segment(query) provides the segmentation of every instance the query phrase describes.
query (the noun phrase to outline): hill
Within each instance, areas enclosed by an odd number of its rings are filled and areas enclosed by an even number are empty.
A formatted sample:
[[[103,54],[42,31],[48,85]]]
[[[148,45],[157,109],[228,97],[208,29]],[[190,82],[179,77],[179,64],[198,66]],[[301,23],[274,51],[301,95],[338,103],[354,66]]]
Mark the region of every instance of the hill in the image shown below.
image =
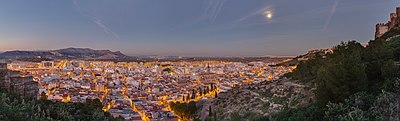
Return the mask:
[[[95,50],[88,48],[68,48],[64,49],[55,50],[41,51],[18,51],[20,50],[12,51],[7,51],[3,53],[0,54],[0,57],[7,58],[15,59],[22,58],[39,58],[60,59],[125,59],[130,58],[130,57],[123,54],[119,51],[113,52],[109,50]]]
[[[327,54],[332,52],[332,49],[314,49],[316,50],[311,50],[306,53],[307,54],[300,55],[295,57],[282,62],[275,65],[273,66],[294,66],[299,64],[300,62],[308,60],[317,58],[318,57],[323,57],[327,55]]]
[[[246,85],[248,86],[235,87],[228,92],[225,92],[218,94],[218,97],[207,102],[205,102],[203,107],[211,107],[211,114],[197,114],[202,115],[200,119],[206,119],[208,116],[208,119],[212,119],[216,116],[218,120],[229,121],[243,121],[247,120],[251,121],[258,120],[264,120],[266,116],[268,116],[277,113],[281,110],[287,108],[303,107],[308,105],[312,101],[314,97],[312,90],[309,86],[302,85],[292,81],[288,80],[281,80],[274,82],[261,82],[261,83]]]
[[[333,47],[331,51],[314,51],[297,57],[293,59],[292,64],[297,64],[297,68],[291,73],[286,74],[287,80],[279,80],[275,82],[265,82],[257,84],[252,84],[248,86],[235,88],[225,93],[222,93],[216,98],[204,103],[204,105],[209,106],[212,114],[203,113],[199,113],[199,119],[205,119],[209,121],[218,120],[240,121],[244,120],[251,121],[315,121],[332,120],[336,121],[363,120],[399,120],[400,108],[397,104],[400,100],[400,32],[398,29],[393,29],[379,38],[370,41],[366,47],[355,41],[342,42],[338,45]],[[281,65],[291,65],[288,63]],[[200,112],[208,112],[206,111],[197,111]]]
[[[400,30],[394,29],[385,34],[380,38],[370,41],[368,45],[364,47],[360,44],[354,41],[343,43],[334,47],[334,51],[328,54],[326,58],[317,58],[309,60],[299,64],[296,70],[291,74],[292,78],[300,80],[311,85],[315,85],[315,105],[311,105],[305,108],[291,109],[284,110],[275,117],[279,120],[312,120],[310,119],[324,120],[398,120],[400,113],[400,109],[397,105],[399,100],[400,94],[399,84],[400,80],[399,66],[400,56]],[[316,107],[319,107],[317,111],[306,111]]]

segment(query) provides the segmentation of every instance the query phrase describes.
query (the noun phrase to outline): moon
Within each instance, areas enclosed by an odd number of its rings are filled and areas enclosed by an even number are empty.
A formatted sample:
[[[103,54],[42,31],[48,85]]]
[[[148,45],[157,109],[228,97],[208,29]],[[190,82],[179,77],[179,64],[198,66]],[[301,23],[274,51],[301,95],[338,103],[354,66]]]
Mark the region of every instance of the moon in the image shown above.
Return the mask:
[[[270,12],[269,15],[268,13],[266,17],[269,19],[273,18],[272,17],[272,14]]]
[[[271,10],[267,10],[263,12],[264,16],[267,20],[271,20],[273,16],[273,12]]]

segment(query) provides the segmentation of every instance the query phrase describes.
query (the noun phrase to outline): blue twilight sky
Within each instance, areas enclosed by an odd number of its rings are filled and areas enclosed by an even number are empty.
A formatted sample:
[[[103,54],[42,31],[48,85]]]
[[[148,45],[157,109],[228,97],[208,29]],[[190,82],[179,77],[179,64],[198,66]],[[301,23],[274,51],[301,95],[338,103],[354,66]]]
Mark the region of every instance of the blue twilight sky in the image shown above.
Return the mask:
[[[128,55],[171,55],[194,56],[254,56],[277,55],[296,55],[304,53],[310,49],[331,47],[341,41],[354,40],[364,43],[373,38],[375,29],[375,24],[379,22],[387,22],[390,12],[394,12],[396,6],[400,6],[400,0],[1,0],[0,5],[0,51],[15,50],[39,50],[56,49],[70,47],[86,47],[96,49],[109,49],[115,51],[119,50]]]

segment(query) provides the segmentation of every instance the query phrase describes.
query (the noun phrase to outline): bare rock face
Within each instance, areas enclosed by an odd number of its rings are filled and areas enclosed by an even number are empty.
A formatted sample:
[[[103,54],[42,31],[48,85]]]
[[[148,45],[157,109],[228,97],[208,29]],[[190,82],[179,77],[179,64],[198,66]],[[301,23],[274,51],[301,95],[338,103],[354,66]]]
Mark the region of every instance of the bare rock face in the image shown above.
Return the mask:
[[[224,93],[220,93],[216,99],[211,100],[209,105],[211,105],[213,112],[217,113],[217,117],[221,120],[233,120],[230,118],[237,118],[241,117],[241,119],[246,120],[250,120],[253,118],[263,116],[267,116],[277,112],[285,108],[294,108],[298,107],[305,106],[314,98],[314,95],[311,88],[297,83],[293,81],[287,80],[281,80],[276,82],[262,82],[257,84],[253,84],[246,86],[233,88],[233,89],[229,91]]]

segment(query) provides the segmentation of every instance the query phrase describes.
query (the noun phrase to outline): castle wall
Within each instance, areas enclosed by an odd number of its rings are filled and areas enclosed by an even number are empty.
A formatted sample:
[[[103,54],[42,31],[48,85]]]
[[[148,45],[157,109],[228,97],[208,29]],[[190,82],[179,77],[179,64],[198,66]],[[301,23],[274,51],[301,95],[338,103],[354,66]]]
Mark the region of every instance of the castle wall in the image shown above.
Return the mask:
[[[25,83],[24,85],[25,89],[24,87],[24,94],[22,95],[29,97],[35,97],[33,98],[37,97],[39,89],[38,91],[38,83],[34,81],[31,80],[31,81]]]
[[[7,69],[7,63],[0,63],[0,69]]]
[[[397,7],[396,10],[397,20],[395,20],[395,21],[397,25],[397,27],[400,27],[400,7]]]
[[[7,84],[6,86],[6,82],[7,70],[5,69],[0,69],[0,88],[6,88]]]
[[[385,24],[380,23],[382,24],[378,24],[377,23],[376,28],[375,38],[379,38],[380,37],[385,33],[388,31],[389,31],[389,26]]]
[[[400,16],[400,7],[398,7],[397,6],[396,11],[397,16]]]
[[[391,13],[390,16],[388,26],[389,24],[389,30],[396,27],[398,23],[397,19],[398,21],[398,17],[396,13]]]
[[[24,77],[18,76],[20,77],[11,77],[10,80],[10,86],[9,90],[12,92],[14,92],[20,94],[24,96],[31,97],[36,97],[37,95],[38,87],[38,83],[33,81],[33,77],[32,76]]]
[[[380,37],[387,32],[395,28],[396,28],[400,27],[400,7],[397,7],[396,9],[396,13],[391,13],[389,19],[390,20],[386,23],[380,23],[376,25],[376,27],[375,38],[379,38]]]
[[[0,63],[0,88],[2,88],[6,89],[11,92],[19,94],[26,97],[31,97],[36,98],[38,93],[38,83],[34,81],[33,82],[33,77],[31,76],[24,77],[20,76],[20,72],[18,71],[8,70],[7,68],[7,64],[3,63]]]

